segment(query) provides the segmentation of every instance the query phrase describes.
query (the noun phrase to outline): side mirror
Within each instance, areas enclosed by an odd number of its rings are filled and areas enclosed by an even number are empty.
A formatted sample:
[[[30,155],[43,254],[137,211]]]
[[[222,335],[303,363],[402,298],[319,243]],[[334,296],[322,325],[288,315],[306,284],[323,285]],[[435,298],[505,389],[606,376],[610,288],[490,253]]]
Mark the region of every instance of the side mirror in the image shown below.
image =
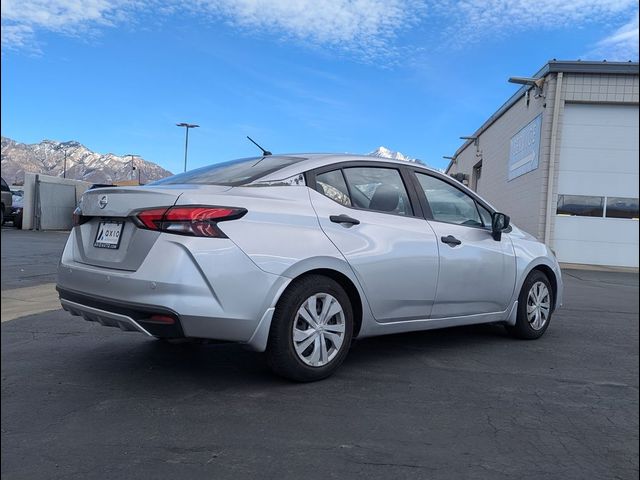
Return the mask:
[[[496,241],[500,241],[502,232],[508,228],[510,224],[510,217],[503,213],[496,212],[492,214],[492,236]]]

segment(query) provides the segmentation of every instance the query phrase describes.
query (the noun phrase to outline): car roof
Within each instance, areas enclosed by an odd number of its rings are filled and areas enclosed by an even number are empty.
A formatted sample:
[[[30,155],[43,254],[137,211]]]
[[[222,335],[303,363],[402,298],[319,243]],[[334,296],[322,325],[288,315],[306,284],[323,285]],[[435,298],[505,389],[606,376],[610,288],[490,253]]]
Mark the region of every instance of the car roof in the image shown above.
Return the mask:
[[[371,163],[409,165],[429,171],[441,173],[420,163],[375,156],[352,154],[328,153],[292,153],[290,154],[274,154],[274,157],[293,157],[305,159],[290,165],[282,168],[259,179],[259,181],[271,181],[282,180],[307,171],[343,162],[356,162],[361,161]]]

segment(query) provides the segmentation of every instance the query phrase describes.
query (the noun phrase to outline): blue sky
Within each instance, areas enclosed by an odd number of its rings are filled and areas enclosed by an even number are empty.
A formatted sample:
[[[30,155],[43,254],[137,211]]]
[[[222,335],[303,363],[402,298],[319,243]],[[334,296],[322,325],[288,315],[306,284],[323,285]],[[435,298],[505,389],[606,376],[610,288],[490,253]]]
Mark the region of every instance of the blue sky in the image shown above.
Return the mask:
[[[518,88],[506,82],[509,76],[534,74],[548,59],[638,60],[638,2],[627,0],[464,0],[409,1],[395,0],[252,0],[186,1],[141,0],[126,3],[115,0],[2,0],[2,135],[30,144],[44,139],[75,140],[100,153],[136,153],[177,173],[182,170],[184,133],[174,123],[187,121],[202,125],[190,133],[189,168],[257,153],[244,137],[248,134],[274,152],[320,151],[365,153],[383,145],[441,168],[461,143],[458,136],[470,134]]]

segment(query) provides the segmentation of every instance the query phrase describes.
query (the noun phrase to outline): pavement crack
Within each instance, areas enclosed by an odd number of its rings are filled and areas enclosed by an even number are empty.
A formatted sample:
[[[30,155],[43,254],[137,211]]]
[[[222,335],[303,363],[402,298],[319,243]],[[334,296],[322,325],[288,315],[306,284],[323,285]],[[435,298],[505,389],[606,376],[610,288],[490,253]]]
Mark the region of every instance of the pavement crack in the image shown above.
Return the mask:
[[[384,466],[395,467],[399,467],[421,469],[431,469],[433,468],[424,465],[403,463],[389,462],[378,462],[366,461],[352,460],[351,458],[350,462],[362,465]]]
[[[487,424],[492,428],[494,436],[495,436],[498,434],[499,430],[495,425],[492,420],[490,415],[487,414],[486,417]]]

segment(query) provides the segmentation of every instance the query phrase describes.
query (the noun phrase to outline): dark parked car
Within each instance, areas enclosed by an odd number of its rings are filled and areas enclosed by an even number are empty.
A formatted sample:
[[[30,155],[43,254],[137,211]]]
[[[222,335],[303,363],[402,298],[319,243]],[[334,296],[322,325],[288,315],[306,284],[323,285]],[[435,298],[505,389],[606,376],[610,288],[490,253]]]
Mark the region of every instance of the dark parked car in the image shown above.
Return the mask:
[[[4,178],[0,178],[1,196],[0,221],[1,224],[4,224],[5,220],[10,213],[12,205],[12,195],[9,187]]]
[[[16,228],[21,229],[22,227],[23,216],[24,194],[24,190],[12,190],[12,206],[8,215],[7,219],[11,221]]]

